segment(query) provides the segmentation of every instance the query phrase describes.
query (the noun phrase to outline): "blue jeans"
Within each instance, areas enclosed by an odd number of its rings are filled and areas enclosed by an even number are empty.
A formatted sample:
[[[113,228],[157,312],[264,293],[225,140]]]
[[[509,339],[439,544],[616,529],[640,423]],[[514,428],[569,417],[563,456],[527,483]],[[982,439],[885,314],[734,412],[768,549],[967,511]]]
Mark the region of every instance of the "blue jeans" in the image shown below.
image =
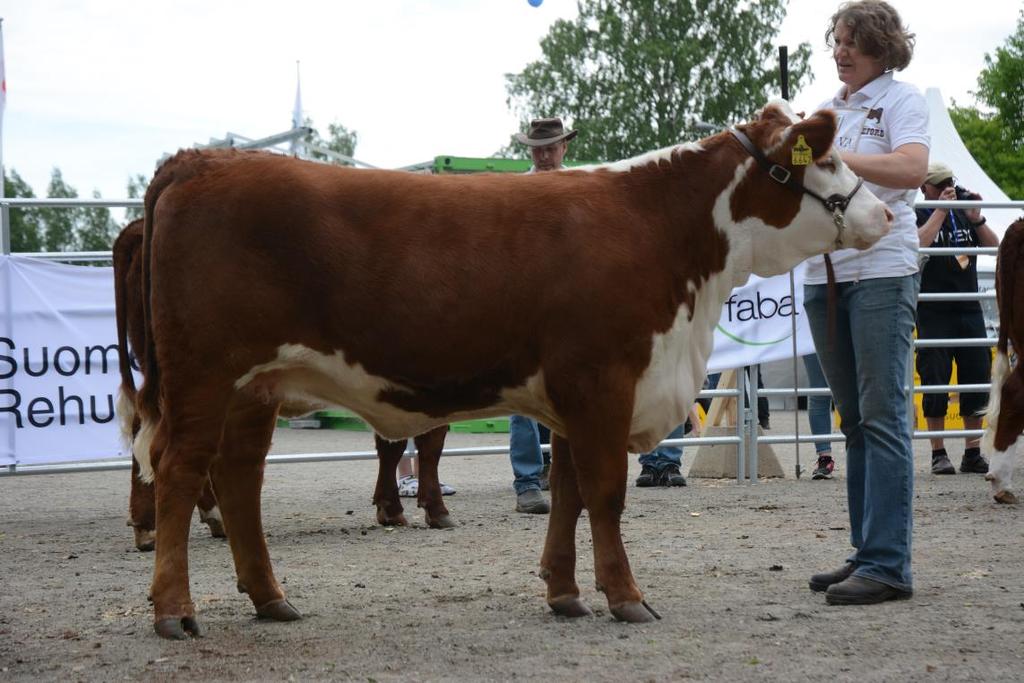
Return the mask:
[[[818,355],[840,415],[841,429],[846,438],[848,503],[851,528],[851,543],[856,550],[848,560],[855,564],[854,574],[906,591],[912,590],[911,555],[912,540],[913,460],[911,428],[908,419],[908,396],[905,384],[915,318],[917,287],[914,275],[838,283],[834,344],[829,340],[826,285],[805,285],[804,305]]]
[[[653,451],[639,455],[639,461],[642,466],[650,466],[659,471],[663,470],[667,465],[674,465],[681,468],[682,462],[682,447],[676,446],[657,446]],[[685,425],[679,425],[665,438],[670,439],[675,439],[682,438],[685,433],[684,429]]]
[[[543,468],[544,460],[540,445],[540,433],[538,423],[533,419],[519,415],[512,415],[510,419],[509,433],[510,437],[510,459],[514,475],[514,487],[517,495],[531,489],[540,489],[540,477]]]
[[[811,431],[816,435],[832,433],[831,410],[831,404],[832,400],[830,396],[809,396],[807,410]],[[816,354],[809,354],[802,357],[803,359],[808,379],[808,383],[811,388],[827,388],[828,386],[818,358]],[[815,447],[818,455],[825,453],[831,454],[832,447],[830,441],[817,441]]]

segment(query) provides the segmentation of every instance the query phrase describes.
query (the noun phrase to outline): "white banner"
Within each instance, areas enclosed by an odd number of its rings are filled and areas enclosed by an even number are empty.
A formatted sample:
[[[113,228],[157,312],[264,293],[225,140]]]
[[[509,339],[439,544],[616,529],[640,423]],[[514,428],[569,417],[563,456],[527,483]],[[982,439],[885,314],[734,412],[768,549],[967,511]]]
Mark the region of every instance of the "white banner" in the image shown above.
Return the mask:
[[[50,463],[123,457],[114,409],[119,382],[112,268],[71,266],[15,256],[0,256],[0,436],[0,465]]]
[[[125,457],[114,412],[119,381],[112,268],[72,266],[19,257],[0,257],[0,373],[0,466],[52,463]],[[715,335],[715,345],[708,369],[712,372],[791,357],[792,349],[791,313],[794,305],[788,274],[768,279],[752,277],[746,286],[734,290],[724,306]],[[796,271],[797,346],[799,355],[814,352],[802,305],[803,266]]]
[[[745,286],[735,289],[723,307],[722,314],[715,332],[714,349],[709,362],[709,373],[728,369],[791,358],[793,354],[793,332],[791,316],[795,305],[796,323],[797,356],[815,352],[803,307],[803,283],[805,266],[801,263],[794,271],[795,302],[791,293],[788,273],[767,279],[752,275]]]

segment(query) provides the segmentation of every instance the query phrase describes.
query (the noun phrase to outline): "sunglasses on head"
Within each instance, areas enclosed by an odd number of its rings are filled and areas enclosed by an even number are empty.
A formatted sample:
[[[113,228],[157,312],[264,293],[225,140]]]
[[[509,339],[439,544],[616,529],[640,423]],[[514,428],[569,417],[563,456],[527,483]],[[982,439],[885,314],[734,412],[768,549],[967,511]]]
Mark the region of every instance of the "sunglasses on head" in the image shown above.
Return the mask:
[[[950,187],[954,187],[954,180],[951,178],[949,178],[937,183],[933,183],[934,187],[940,190],[940,191]]]

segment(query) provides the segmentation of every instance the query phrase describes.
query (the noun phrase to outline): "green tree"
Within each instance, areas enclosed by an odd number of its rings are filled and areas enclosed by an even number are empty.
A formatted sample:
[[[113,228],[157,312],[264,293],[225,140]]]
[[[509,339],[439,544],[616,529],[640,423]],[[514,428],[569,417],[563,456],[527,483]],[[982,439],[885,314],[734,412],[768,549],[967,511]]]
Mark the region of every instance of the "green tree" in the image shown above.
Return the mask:
[[[786,13],[785,0],[579,0],[576,20],[557,20],[541,43],[543,58],[526,66],[522,73],[505,76],[509,107],[525,122],[537,116],[563,116],[581,133],[568,150],[573,159],[613,160],[700,136],[694,125],[700,120],[721,124],[748,117],[781,90],[774,39]],[[790,87],[794,92],[813,77],[809,69],[810,45],[804,42],[789,54]]]
[[[40,209],[34,208],[12,208],[9,213],[10,219],[10,244],[12,252],[37,252],[42,251],[43,239],[43,230],[41,218],[39,214]],[[16,170],[12,168],[9,173],[4,174],[4,196],[11,198],[34,198],[35,194],[27,182],[23,180]]]
[[[981,101],[995,109],[1006,134],[1003,139],[1010,143],[1017,150],[1024,148],[1024,10],[1021,10],[1015,32],[1009,36],[1004,46],[996,48],[994,58],[986,52],[985,59],[985,66],[978,79],[979,88],[976,94]]]
[[[46,207],[39,210],[41,216],[43,228],[43,242],[44,250],[52,252],[73,250],[76,245],[77,225],[81,217],[82,209],[59,207]],[[73,198],[78,197],[77,190],[65,182],[60,169],[55,167],[51,173],[51,177],[47,190],[47,198]]]
[[[146,176],[142,174],[136,174],[129,177],[127,188],[127,198],[143,198],[148,185],[148,181]],[[125,210],[125,220],[126,224],[143,217],[144,210],[140,207],[130,207]]]
[[[108,207],[89,207],[81,210],[81,220],[77,230],[76,240],[77,248],[83,251],[106,251],[111,249],[114,240],[119,232],[119,228],[113,219]],[[100,193],[94,190],[93,197],[100,198]]]
[[[962,140],[974,158],[989,177],[1012,199],[1024,199],[1024,163],[1021,159],[1022,152],[1019,148],[1015,149],[1008,141],[1009,134],[1000,117],[983,113],[974,107],[958,107],[954,101],[949,110],[950,116]]]
[[[357,131],[351,131],[339,123],[335,122],[328,125],[328,134],[327,138],[322,137],[319,131],[314,127],[312,119],[306,117],[303,124],[312,130],[304,139],[305,144],[325,148],[332,151],[350,158],[354,156],[356,147],[358,143],[358,135]],[[321,152],[314,150],[309,150],[309,156],[316,159],[338,163],[338,161]]]
[[[1022,10],[1015,31],[1007,40],[1005,46],[996,48],[995,57],[985,54],[985,66],[978,78],[979,89],[973,94],[984,104],[991,108],[992,112],[984,112],[975,107],[960,107],[953,102],[949,112],[957,131],[968,150],[990,178],[1011,198],[1024,200],[1024,87],[1024,11]]]

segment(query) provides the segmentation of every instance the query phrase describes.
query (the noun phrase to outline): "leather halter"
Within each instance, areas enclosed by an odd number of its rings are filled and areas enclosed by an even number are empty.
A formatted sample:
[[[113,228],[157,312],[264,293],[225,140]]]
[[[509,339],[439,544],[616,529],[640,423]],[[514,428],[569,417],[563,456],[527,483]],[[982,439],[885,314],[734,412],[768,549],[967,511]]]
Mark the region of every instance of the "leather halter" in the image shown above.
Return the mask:
[[[858,177],[857,182],[851,191],[846,195],[835,193],[826,198],[808,188],[793,176],[791,171],[784,166],[774,163],[759,149],[754,145],[746,134],[734,128],[728,130],[766,172],[775,181],[799,194],[807,194],[820,202],[832,215],[837,231],[835,245],[838,249],[842,243],[843,232],[845,227],[844,214],[853,197],[863,185],[863,178]]]

